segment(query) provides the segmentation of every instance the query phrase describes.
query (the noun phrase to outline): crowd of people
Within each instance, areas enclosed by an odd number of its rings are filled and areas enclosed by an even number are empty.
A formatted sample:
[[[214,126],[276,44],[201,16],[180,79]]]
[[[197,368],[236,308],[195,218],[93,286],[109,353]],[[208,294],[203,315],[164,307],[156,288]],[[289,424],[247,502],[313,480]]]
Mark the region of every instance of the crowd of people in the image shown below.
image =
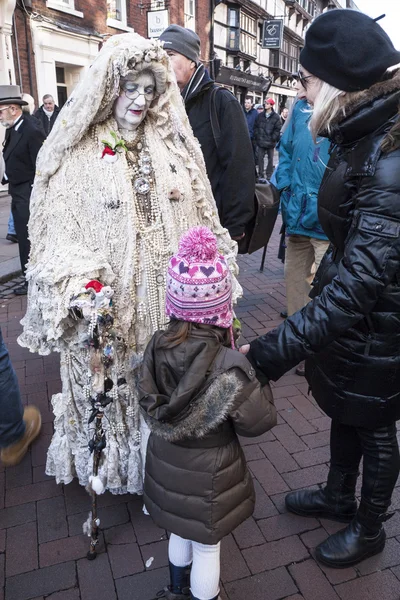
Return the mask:
[[[0,86],[0,121],[6,128],[3,181],[8,183],[25,284],[19,293],[29,295],[19,344],[38,354],[60,353],[62,391],[53,396],[54,434],[47,455],[46,473],[60,483],[69,484],[75,477],[95,497],[103,492],[143,494],[145,511],[170,534],[168,551],[170,580],[160,596],[170,600],[219,600],[220,541],[254,512],[255,492],[237,436],[259,436],[275,426],[277,419],[270,384],[292,368],[305,375],[317,403],[331,419],[330,470],[325,488],[292,492],[285,497],[287,510],[298,515],[334,519],[348,525],[317,546],[316,560],[335,569],[351,566],[383,550],[392,494],[400,469],[396,422],[400,418],[399,289],[400,253],[399,163],[400,159],[399,74],[400,53],[376,21],[355,10],[340,9],[317,16],[307,32],[296,80],[297,97],[294,106],[276,112],[274,99],[266,97],[263,106],[253,107],[249,96],[242,107],[233,95],[213,82],[201,61],[200,39],[193,31],[171,24],[157,40],[147,40],[132,32],[110,38],[59,114],[51,95],[33,116],[22,109],[29,104],[16,86]],[[285,267],[287,318],[278,328],[241,347],[234,305],[241,293],[236,262],[237,247],[254,215],[255,180],[270,181],[280,194],[286,248]],[[5,466],[16,465],[40,432],[41,414],[33,405],[23,409],[16,377],[0,336],[0,457]],[[361,502],[354,496],[362,458]],[[274,170],[274,151],[278,145],[279,163]],[[97,529],[94,517],[89,516],[89,529]]]

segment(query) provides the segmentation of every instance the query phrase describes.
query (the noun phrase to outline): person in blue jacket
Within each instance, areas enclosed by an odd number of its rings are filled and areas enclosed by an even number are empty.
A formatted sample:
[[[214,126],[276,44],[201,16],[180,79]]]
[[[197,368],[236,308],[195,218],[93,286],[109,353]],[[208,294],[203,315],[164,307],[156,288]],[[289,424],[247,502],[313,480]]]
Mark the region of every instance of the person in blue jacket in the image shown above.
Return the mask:
[[[280,192],[282,217],[286,231],[285,281],[286,285],[287,311],[290,316],[305,306],[310,299],[311,283],[318,267],[328,247],[328,242],[319,222],[317,205],[319,188],[329,157],[329,141],[323,137],[314,144],[307,124],[311,116],[310,108],[304,96],[302,86],[298,84],[298,98],[279,144],[279,164],[275,171],[272,182]],[[302,362],[297,369],[297,374],[304,375],[304,365]]]
[[[249,132],[250,138],[253,144],[254,136],[254,125],[256,120],[258,116],[258,112],[253,106],[252,98],[250,96],[246,96],[244,104],[244,115],[245,115]]]

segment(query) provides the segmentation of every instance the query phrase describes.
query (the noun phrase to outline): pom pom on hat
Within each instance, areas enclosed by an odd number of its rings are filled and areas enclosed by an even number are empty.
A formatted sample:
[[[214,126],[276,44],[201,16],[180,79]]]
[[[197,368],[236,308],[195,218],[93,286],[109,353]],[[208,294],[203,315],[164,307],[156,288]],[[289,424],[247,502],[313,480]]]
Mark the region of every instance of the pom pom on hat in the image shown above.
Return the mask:
[[[183,258],[194,261],[213,261],[216,259],[218,250],[216,237],[206,226],[199,226],[189,229],[188,231],[181,239],[179,245],[179,255]]]

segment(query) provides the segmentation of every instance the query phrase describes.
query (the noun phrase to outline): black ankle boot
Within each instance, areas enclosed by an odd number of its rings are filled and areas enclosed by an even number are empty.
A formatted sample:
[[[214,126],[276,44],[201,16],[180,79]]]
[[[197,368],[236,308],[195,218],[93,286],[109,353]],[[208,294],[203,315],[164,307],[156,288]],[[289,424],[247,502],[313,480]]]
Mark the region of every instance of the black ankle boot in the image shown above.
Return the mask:
[[[191,566],[183,567],[178,567],[169,562],[170,582],[172,583],[158,593],[155,600],[160,598],[164,598],[167,600],[189,600],[191,596],[190,593],[190,572]]]
[[[327,484],[323,490],[304,490],[290,493],[286,496],[285,501],[287,510],[297,515],[329,519],[347,523],[351,521],[355,515],[357,510],[357,505],[355,497],[355,490],[358,474],[346,474],[331,468],[329,472]]]
[[[368,504],[365,500],[361,500],[360,506],[356,516],[353,520],[347,527],[331,536],[316,548],[316,557],[318,561],[332,568],[345,568],[356,564],[365,559],[381,552],[385,545],[386,535],[382,523],[390,518],[394,513],[388,514]]]

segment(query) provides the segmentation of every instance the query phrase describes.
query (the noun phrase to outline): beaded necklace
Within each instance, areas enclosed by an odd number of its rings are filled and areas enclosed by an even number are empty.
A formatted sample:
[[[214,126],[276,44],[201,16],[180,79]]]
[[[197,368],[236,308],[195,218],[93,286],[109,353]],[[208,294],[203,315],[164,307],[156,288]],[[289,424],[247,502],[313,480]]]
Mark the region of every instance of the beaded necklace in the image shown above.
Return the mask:
[[[136,307],[137,315],[139,322],[147,317],[151,319],[152,327],[156,329],[160,327],[160,315],[165,314],[165,291],[167,262],[171,253],[170,246],[165,230],[160,203],[155,190],[154,174],[151,156],[145,140],[144,127],[140,125],[135,136],[122,134],[128,150],[126,155],[131,183],[134,193],[134,227],[138,235],[140,248],[139,263],[135,275],[135,284],[138,286],[142,284],[144,275],[147,288],[147,302],[139,302]]]

